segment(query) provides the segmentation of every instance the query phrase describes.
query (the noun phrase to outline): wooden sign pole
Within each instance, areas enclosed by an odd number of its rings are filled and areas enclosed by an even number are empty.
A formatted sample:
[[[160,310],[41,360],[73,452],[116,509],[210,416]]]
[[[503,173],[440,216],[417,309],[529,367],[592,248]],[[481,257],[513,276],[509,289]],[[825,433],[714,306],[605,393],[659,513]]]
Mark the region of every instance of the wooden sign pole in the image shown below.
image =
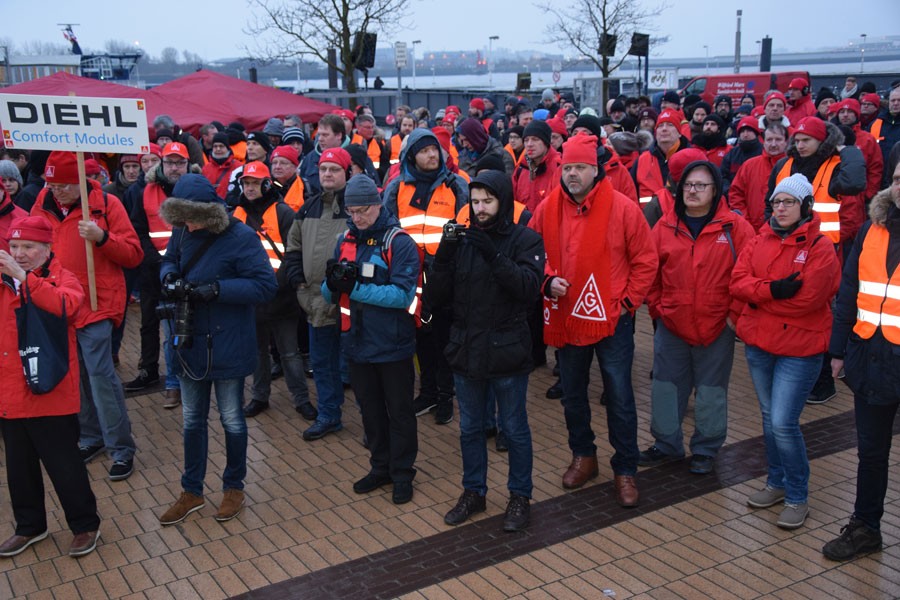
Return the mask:
[[[85,171],[84,152],[76,152],[78,173],[81,198],[82,220],[89,221],[90,217],[89,198],[87,180]],[[85,240],[87,272],[88,278],[90,302],[91,310],[97,312],[97,294],[95,278],[95,270],[93,252],[93,243],[89,240]]]

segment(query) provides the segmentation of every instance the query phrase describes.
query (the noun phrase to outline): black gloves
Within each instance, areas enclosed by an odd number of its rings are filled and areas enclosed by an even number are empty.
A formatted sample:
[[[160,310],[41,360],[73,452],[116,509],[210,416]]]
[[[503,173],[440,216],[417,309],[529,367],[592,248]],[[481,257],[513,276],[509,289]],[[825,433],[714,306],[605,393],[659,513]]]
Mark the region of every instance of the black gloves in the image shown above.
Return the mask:
[[[329,259],[326,264],[326,285],[331,292],[341,294],[350,294],[353,290],[357,282],[359,271],[358,265],[354,262],[343,260],[339,262],[333,259]]]
[[[789,299],[796,295],[802,286],[803,281],[797,279],[801,273],[796,272],[787,277],[779,280],[770,281],[770,287],[771,293],[774,299]]]
[[[445,263],[453,261],[458,245],[459,237],[453,237],[451,238],[444,235],[435,253],[435,261]]]
[[[165,287],[173,284],[176,280],[180,278],[180,275],[174,272],[169,272],[163,277],[162,282],[162,286]]]
[[[189,291],[189,285],[181,277],[178,273],[171,272],[166,274],[162,280],[161,287],[161,297],[163,300],[172,301],[184,298]]]
[[[471,244],[484,258],[486,262],[491,263],[500,254],[487,232],[477,228],[473,227],[468,229],[466,235],[467,243]]]
[[[199,303],[209,303],[215,300],[219,294],[219,282],[213,282],[213,283],[197,285],[191,285],[189,292],[189,298],[192,302]]]

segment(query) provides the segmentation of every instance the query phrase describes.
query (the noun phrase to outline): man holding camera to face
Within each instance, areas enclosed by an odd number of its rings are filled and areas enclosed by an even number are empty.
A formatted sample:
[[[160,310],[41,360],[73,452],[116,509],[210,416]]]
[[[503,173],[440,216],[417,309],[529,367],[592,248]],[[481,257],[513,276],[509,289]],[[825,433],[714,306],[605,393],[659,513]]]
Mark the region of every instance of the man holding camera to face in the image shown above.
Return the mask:
[[[201,175],[187,174],[178,179],[171,196],[160,206],[160,216],[174,227],[161,265],[162,295],[166,304],[161,306],[162,317],[173,320],[173,336],[183,407],[184,470],[181,480],[183,491],[180,497],[160,518],[161,525],[177,524],[205,505],[203,491],[208,449],[208,417],[213,386],[225,434],[226,463],[223,475],[224,498],[215,517],[217,521],[227,521],[237,516],[242,509],[248,435],[243,409],[244,378],[253,373],[257,362],[256,354],[245,350],[255,347],[255,305],[272,301],[278,286],[266,253],[253,229],[228,216],[224,204],[206,178]]]

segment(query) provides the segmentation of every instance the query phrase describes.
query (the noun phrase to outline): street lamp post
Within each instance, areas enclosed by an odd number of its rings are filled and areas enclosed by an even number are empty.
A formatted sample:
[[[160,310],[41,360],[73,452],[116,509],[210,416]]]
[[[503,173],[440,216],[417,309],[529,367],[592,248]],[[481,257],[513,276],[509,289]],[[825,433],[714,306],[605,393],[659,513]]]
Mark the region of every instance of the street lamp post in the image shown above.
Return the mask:
[[[411,55],[412,65],[413,91],[417,90],[416,81],[416,53],[415,51],[416,45],[421,43],[421,40],[413,40],[412,45]]]
[[[864,73],[864,61],[865,45],[867,36],[868,35],[864,33],[860,35],[862,39],[861,48],[861,62],[860,73]]]
[[[709,72],[709,56],[708,45],[704,45],[705,52],[706,56],[706,73],[708,76]]]
[[[488,61],[489,83],[489,87],[493,87],[492,78],[493,71],[492,56],[492,42],[495,40],[499,40],[499,36],[494,35],[489,37],[489,49],[487,63]]]

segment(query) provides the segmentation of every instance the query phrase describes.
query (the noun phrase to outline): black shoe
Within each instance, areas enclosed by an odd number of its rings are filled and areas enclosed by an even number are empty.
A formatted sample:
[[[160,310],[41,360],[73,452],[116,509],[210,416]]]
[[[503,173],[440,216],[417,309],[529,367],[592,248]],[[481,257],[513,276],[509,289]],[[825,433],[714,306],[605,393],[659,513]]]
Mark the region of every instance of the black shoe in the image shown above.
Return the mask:
[[[89,463],[96,457],[102,454],[105,450],[105,446],[101,444],[96,446],[79,446],[79,453],[81,458],[85,464]]]
[[[557,379],[556,383],[554,383],[547,391],[545,396],[549,399],[561,399],[563,396],[563,388],[561,383],[561,379]]]
[[[302,436],[305,441],[311,441],[321,439],[327,434],[340,431],[343,427],[340,422],[334,423],[327,423],[316,421],[313,425],[303,432]]]
[[[682,457],[667,454],[663,452],[657,447],[654,445],[644,451],[640,452],[638,463],[639,466],[650,467],[660,465],[669,462],[680,460]]]
[[[395,482],[393,486],[392,500],[394,504],[404,504],[410,502],[413,496],[413,487],[411,481],[403,481],[399,482]]]
[[[862,554],[882,550],[882,537],[880,531],[872,529],[855,517],[851,516],[850,522],[841,528],[841,533],[839,537],[825,544],[822,550],[824,556],[830,560],[839,561],[848,560]]]
[[[144,369],[140,369],[136,378],[124,384],[124,389],[126,392],[139,391],[156,384],[159,382],[159,378],[158,374],[151,373]]]
[[[832,399],[836,396],[836,390],[833,379],[829,378],[829,379],[817,381],[812,391],[806,401],[807,404],[822,404]]]
[[[553,376],[558,377],[560,376],[560,367],[558,361],[557,362],[553,368],[552,371]]]
[[[269,403],[256,400],[252,400],[243,408],[244,416],[247,418],[251,418],[256,416],[269,408]]]
[[[508,451],[508,439],[505,433],[501,429],[498,433],[495,440],[495,447],[498,452],[504,452]]]
[[[471,515],[486,511],[486,502],[485,497],[472,490],[465,490],[459,499],[455,507],[448,512],[444,517],[444,522],[448,525],[458,525],[468,520]]]
[[[435,424],[442,425],[449,424],[453,419],[454,410],[453,407],[452,399],[448,399],[438,403],[435,412]]]
[[[127,479],[133,472],[133,459],[126,460],[115,460],[109,471],[109,477],[111,481],[119,481]]]
[[[691,460],[689,469],[691,473],[696,474],[703,475],[711,473],[714,468],[715,459],[711,456],[701,455],[693,455]]]
[[[391,483],[390,477],[386,474],[379,474],[371,472],[353,484],[353,491],[358,494],[366,494]]]
[[[310,421],[315,421],[318,416],[318,412],[315,406],[313,406],[311,402],[307,402],[300,405],[295,408],[295,409],[305,420]]]
[[[272,382],[284,376],[283,366],[279,363],[274,363],[271,367],[270,373]]]
[[[434,398],[427,396],[419,395],[414,400],[414,409],[416,416],[420,416],[426,414],[432,410],[437,406],[437,402]]]
[[[503,530],[507,532],[515,532],[524,530],[529,525],[530,519],[530,502],[528,498],[515,494],[511,494],[506,510],[503,526]]]

